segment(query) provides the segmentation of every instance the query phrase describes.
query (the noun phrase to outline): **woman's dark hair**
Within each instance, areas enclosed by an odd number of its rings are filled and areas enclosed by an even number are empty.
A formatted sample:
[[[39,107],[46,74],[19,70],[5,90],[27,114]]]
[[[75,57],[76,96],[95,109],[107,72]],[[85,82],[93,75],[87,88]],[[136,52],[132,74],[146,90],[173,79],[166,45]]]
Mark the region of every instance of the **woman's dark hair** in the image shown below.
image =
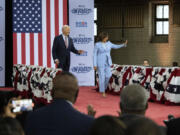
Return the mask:
[[[23,135],[24,133],[24,132],[20,124],[16,119],[9,117],[0,117],[0,135]]]
[[[89,135],[125,135],[126,126],[125,125],[122,121],[115,117],[106,115],[107,116],[103,116],[96,119],[92,125],[91,129],[90,130]]]
[[[98,35],[97,42],[100,41],[101,41],[105,38],[108,37],[108,33],[106,32],[102,32]]]
[[[4,114],[4,107],[8,105],[10,99],[14,97],[17,97],[17,93],[16,95],[13,91],[0,91],[0,115]]]

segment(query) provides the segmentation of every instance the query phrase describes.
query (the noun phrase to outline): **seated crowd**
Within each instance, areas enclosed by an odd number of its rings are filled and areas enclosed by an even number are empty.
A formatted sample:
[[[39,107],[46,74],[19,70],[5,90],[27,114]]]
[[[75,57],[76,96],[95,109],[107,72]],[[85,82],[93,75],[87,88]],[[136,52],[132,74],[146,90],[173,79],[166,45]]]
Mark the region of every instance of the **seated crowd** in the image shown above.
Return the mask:
[[[20,98],[13,94],[13,92],[0,91],[0,135],[89,135],[153,135],[175,135],[180,134],[180,129],[178,128],[180,125],[180,118],[169,118],[169,121],[165,121],[166,127],[160,126],[150,119],[144,116],[148,107],[148,96],[146,90],[141,86],[137,84],[129,85],[125,87],[121,93],[119,107],[121,112],[119,112],[119,117],[115,116],[105,115],[94,119],[95,112],[92,106],[88,106],[88,115],[82,113],[75,109],[72,105],[75,103],[78,96],[79,88],[77,80],[74,75],[68,72],[63,72],[55,77],[53,81],[53,100],[51,104],[35,109],[33,111],[25,113],[24,112],[16,113],[12,113],[12,99],[16,99]]]

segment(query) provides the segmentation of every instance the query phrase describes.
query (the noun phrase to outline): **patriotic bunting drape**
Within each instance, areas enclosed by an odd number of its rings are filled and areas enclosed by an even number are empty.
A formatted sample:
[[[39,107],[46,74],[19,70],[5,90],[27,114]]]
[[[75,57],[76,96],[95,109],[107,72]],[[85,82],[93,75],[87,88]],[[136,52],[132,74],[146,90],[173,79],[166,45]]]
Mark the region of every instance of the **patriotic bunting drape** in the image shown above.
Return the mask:
[[[180,68],[176,67],[146,67],[142,66],[124,65],[113,65],[111,69],[112,71],[112,76],[109,82],[108,92],[119,94],[123,89],[126,85],[137,83],[141,85],[146,88],[146,89],[149,94],[149,99],[159,102],[167,104],[180,104]],[[23,65],[17,64],[19,65],[14,65],[13,70],[13,83],[14,89],[22,95],[26,97],[31,97],[37,102],[50,103],[52,99],[51,95],[53,85],[52,84],[52,80],[57,74],[62,71],[59,69],[49,68],[38,66],[31,66]]]

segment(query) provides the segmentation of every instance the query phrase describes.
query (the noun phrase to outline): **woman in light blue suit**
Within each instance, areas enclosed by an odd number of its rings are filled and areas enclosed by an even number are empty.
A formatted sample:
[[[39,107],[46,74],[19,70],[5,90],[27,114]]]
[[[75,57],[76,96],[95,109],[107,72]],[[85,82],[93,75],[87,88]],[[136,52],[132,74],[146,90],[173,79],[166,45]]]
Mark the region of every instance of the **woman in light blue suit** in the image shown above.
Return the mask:
[[[96,42],[94,49],[94,70],[97,70],[99,78],[99,90],[103,95],[104,98],[105,96],[105,89],[106,89],[109,82],[109,80],[112,74],[111,71],[112,60],[111,59],[110,52],[113,47],[113,49],[117,49],[128,46],[127,45],[127,39],[126,42],[124,44],[116,45],[108,41],[108,33],[103,32],[99,34],[98,38],[98,42]]]

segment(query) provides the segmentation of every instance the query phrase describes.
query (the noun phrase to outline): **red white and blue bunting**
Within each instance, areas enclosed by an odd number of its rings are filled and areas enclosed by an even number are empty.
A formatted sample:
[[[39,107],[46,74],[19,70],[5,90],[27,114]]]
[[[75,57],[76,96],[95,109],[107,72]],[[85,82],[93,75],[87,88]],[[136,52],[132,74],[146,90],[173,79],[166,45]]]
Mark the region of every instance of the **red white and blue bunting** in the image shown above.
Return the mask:
[[[38,66],[24,65],[16,64],[18,65],[14,65],[13,70],[13,76],[12,78],[13,82],[13,86],[16,91],[21,95],[24,97],[28,98],[32,98],[34,99],[36,103],[42,103],[47,104],[51,102],[52,100],[52,89],[53,87],[52,80],[56,75],[62,71],[61,69],[50,68]]]
[[[180,67],[148,67],[132,65],[120,65],[114,64],[111,68],[112,73],[112,77],[110,79],[107,91],[111,93],[120,94],[124,87],[128,85],[137,83],[141,85],[146,88],[149,93],[149,99],[155,101],[167,104],[180,104]],[[12,77],[14,89],[21,95],[25,97],[29,97],[34,99],[36,103],[37,102],[48,104],[52,101],[52,91],[53,87],[52,80],[57,74],[63,71],[60,69],[51,68],[36,66],[31,66],[23,65],[17,64],[19,65],[14,65],[13,70],[13,77]],[[96,79],[98,82],[98,77]]]
[[[149,93],[149,99],[155,101],[156,101],[167,104],[180,104],[180,68],[178,67],[149,67],[133,65],[119,65],[115,64],[111,66],[112,76],[110,79],[107,91],[111,93],[120,94],[124,87],[130,84],[134,84],[137,83],[141,85],[146,88]],[[97,80],[98,82],[98,77]]]

